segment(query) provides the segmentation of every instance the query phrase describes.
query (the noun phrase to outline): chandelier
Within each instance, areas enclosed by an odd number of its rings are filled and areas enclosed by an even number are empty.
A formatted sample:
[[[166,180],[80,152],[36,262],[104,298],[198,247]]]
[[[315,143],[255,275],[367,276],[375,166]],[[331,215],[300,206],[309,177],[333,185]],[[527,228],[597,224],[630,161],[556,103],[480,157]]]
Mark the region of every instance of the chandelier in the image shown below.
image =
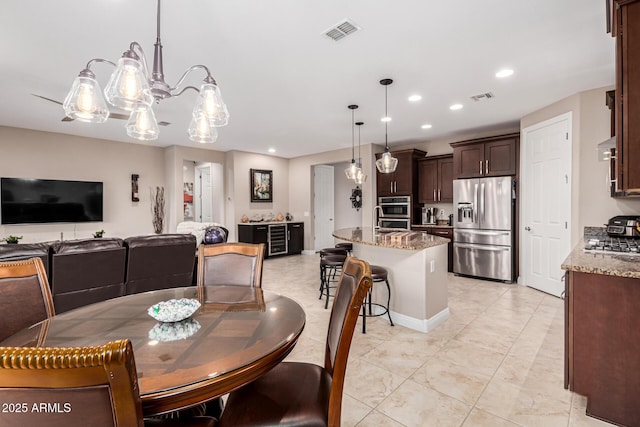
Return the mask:
[[[361,137],[360,133],[361,127],[365,122],[360,121],[355,123],[358,127],[358,165],[356,171],[354,180],[357,185],[363,185],[367,179],[367,175],[363,172],[362,167],[362,162],[360,152],[360,141]]]
[[[384,79],[380,80],[380,84],[385,87],[385,116],[382,120],[385,124],[385,151],[380,158],[376,161],[376,165],[377,169],[380,173],[391,173],[395,172],[398,162],[397,158],[392,157],[388,144],[388,123],[391,119],[388,115],[387,108],[388,102],[387,93],[388,85],[393,83],[393,79]]]
[[[186,70],[174,86],[170,86],[164,79],[162,45],[160,35],[161,0],[157,0],[157,36],[154,47],[153,70],[149,70],[143,49],[138,42],[133,41],[117,63],[101,58],[91,59],[76,78],[63,104],[64,111],[69,118],[91,123],[104,123],[110,114],[106,103],[130,113],[126,128],[128,136],[141,140],[156,140],[159,133],[158,125],[153,111],[151,107],[154,101],[158,103],[162,100],[182,95],[188,89],[194,89],[198,94],[188,131],[190,140],[203,143],[214,142],[217,138],[217,127],[228,125],[229,116],[227,108],[222,99],[219,87],[206,66],[202,65],[193,65]],[[116,67],[103,92],[90,68],[95,63],[107,63]],[[181,86],[189,74],[196,70],[203,70],[207,73],[199,89],[193,86]]]

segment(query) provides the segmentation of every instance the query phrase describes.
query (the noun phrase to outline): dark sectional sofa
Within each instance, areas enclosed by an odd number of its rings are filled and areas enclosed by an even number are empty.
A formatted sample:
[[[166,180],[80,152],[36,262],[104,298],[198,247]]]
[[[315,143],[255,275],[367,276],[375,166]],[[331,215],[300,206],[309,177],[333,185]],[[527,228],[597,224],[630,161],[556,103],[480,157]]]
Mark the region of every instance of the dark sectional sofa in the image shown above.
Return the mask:
[[[173,287],[192,286],[194,282],[194,268],[196,260],[196,237],[188,234],[163,234],[157,235],[130,237],[126,239],[106,238],[63,241],[44,243],[0,245],[0,261],[8,261],[39,257],[43,260],[52,292],[56,313],[60,313],[68,310],[114,297],[153,290]]]

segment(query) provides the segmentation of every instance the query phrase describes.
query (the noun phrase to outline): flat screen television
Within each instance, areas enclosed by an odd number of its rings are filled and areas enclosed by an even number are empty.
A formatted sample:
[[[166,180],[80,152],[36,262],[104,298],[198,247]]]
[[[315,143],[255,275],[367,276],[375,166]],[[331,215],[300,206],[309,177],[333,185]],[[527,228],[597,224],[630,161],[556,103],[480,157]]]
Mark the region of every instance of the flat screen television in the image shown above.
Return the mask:
[[[7,224],[52,223],[63,222],[95,222],[103,220],[103,182],[71,181],[39,179],[9,178],[2,177],[0,181],[0,224]]]

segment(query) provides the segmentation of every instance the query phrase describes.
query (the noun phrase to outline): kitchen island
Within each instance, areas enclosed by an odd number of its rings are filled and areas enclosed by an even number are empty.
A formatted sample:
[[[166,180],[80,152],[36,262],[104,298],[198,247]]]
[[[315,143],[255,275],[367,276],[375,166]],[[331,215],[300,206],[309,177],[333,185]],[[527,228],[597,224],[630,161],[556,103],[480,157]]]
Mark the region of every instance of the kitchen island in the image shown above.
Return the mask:
[[[640,395],[640,296],[640,257],[613,253],[593,253],[584,251],[585,243],[581,241],[562,264],[562,269],[567,271],[565,282],[565,387],[588,398],[587,414],[619,425],[634,426],[640,425],[640,407],[637,400]]]
[[[378,265],[388,270],[391,289],[391,297],[390,310],[394,323],[422,332],[428,332],[449,318],[447,279],[447,246],[449,239],[418,232],[406,239],[392,239],[392,229],[381,230],[365,227],[340,229],[333,232],[334,238],[353,243],[353,255],[374,265]],[[386,287],[374,284],[372,291],[372,301],[386,304]]]

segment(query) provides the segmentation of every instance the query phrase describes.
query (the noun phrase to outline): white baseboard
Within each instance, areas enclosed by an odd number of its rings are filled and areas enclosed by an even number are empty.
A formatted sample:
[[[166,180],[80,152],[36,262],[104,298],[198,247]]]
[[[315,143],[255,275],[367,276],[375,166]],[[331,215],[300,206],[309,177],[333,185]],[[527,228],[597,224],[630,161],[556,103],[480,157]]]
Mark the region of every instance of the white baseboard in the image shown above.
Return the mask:
[[[424,319],[422,320],[414,318],[398,313],[391,311],[391,316],[394,323],[420,332],[426,333],[432,330],[449,318],[450,314],[449,308],[447,307],[435,315],[428,319]]]
[[[304,255],[315,255],[316,253],[315,251],[311,250],[303,250],[302,253]]]

